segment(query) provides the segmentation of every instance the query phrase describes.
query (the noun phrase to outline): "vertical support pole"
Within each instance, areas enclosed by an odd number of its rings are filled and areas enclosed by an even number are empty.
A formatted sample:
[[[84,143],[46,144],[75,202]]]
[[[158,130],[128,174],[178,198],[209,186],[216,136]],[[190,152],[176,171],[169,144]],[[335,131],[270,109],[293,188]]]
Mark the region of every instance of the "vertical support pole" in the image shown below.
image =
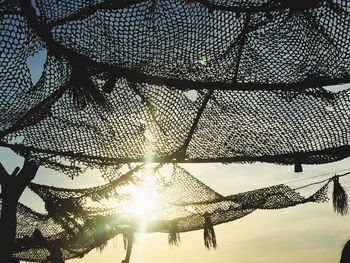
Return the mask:
[[[13,245],[15,241],[16,227],[17,222],[16,221],[16,208],[18,200],[16,191],[11,189],[10,184],[5,184],[7,185],[2,184],[2,202],[1,206],[0,229],[0,241],[1,245],[0,256],[1,262],[5,263],[10,262],[12,254],[13,249]]]
[[[133,244],[134,238],[134,234],[135,233],[131,232],[127,234],[127,240],[128,240],[126,256],[124,260],[123,259],[122,263],[129,263],[131,255]]]
[[[17,209],[17,205],[18,201],[24,190],[33,178],[35,177],[39,164],[32,160],[26,159],[22,169],[19,173],[20,168],[19,170],[18,166],[10,176],[4,168],[0,163],[0,173],[1,195],[1,204],[0,227],[0,245],[1,243],[0,256],[1,262],[10,263],[13,252],[16,235],[17,220],[16,215]]]

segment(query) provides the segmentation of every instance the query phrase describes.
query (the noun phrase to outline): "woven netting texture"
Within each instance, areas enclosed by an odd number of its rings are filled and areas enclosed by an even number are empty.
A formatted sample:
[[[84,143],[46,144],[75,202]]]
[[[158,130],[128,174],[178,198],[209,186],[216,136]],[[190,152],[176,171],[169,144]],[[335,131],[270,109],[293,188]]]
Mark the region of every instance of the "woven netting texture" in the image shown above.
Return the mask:
[[[109,165],[119,163],[143,161],[146,154],[159,161],[172,160],[198,162],[206,161],[235,162],[266,161],[276,163],[323,163],[338,160],[349,155],[349,91],[333,94],[320,87],[324,85],[348,82],[350,51],[348,43],[350,23],[348,1],[252,1],[127,1],[2,1],[0,9],[0,133],[1,145],[10,147],[23,155],[31,153],[49,166],[63,170],[67,167],[78,167],[82,165]],[[28,58],[47,52],[42,74],[37,82],[33,81]]]
[[[181,0],[169,1],[156,0],[98,1],[77,1],[27,0],[18,2],[18,8],[25,12],[18,15],[5,15],[3,19],[18,20],[22,17],[29,20],[31,31],[28,35],[38,35],[44,40],[47,47],[57,56],[66,56],[73,64],[75,58],[94,66],[97,71],[104,71],[111,69],[112,73],[119,73],[145,81],[159,83],[180,80],[195,81],[209,88],[210,82],[228,84],[252,84],[256,85],[271,84],[299,84],[303,82],[310,83],[314,81],[319,84],[348,79],[350,70],[348,62],[350,50],[347,44],[349,32],[349,2],[344,0],[317,0],[298,2],[290,0],[250,0],[246,1],[228,0],[185,1]],[[16,9],[16,1],[6,1],[9,9]],[[80,63],[80,68],[87,66]],[[6,3],[3,10],[6,14]]]
[[[327,191],[328,183],[308,197],[304,197],[286,185],[277,185],[233,195],[225,196],[219,194],[197,179],[184,169],[176,165],[169,174],[156,169],[150,170],[143,167],[137,167],[124,174],[121,178],[102,186],[83,189],[65,189],[35,184],[30,184],[30,189],[36,193],[44,200],[47,211],[47,215],[41,215],[19,205],[16,256],[21,259],[31,261],[45,260],[50,253],[48,248],[52,247],[59,248],[65,258],[82,256],[90,250],[99,246],[116,235],[139,231],[139,224],[145,225],[142,231],[149,232],[179,233],[205,228],[206,218],[210,218],[211,224],[215,225],[235,220],[245,216],[258,209],[280,209],[310,202],[323,202],[328,201]],[[45,246],[33,234],[36,229],[40,230],[46,241]],[[140,214],[140,207],[148,207],[150,202],[154,204]],[[149,178],[144,175],[153,171],[154,175]],[[137,210],[132,209],[136,205]]]
[[[67,259],[80,257],[82,256],[92,249],[86,242],[85,247],[81,246],[79,238],[72,238],[61,225],[46,214],[41,214],[34,211],[28,207],[20,203],[17,206],[17,225],[16,240],[14,246],[14,257],[22,260],[34,262],[42,262],[50,256],[50,248],[54,247],[60,249],[63,254],[63,258]],[[46,239],[44,243],[40,237],[36,236],[35,231],[39,230]],[[0,207],[1,209],[2,202],[0,198]]]

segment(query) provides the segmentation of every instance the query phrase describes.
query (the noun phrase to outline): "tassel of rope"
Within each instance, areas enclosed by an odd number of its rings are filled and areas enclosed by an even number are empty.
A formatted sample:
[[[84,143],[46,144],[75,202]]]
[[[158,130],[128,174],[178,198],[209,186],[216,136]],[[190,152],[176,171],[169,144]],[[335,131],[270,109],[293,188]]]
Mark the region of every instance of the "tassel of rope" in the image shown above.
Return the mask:
[[[73,63],[70,81],[71,90],[70,90],[73,100],[74,105],[77,110],[84,110],[88,104],[92,104],[101,106],[105,110],[109,110],[110,108],[109,102],[107,98],[99,88],[93,81],[87,68],[77,63]],[[115,86],[114,78],[109,78],[103,87],[103,90],[108,93],[112,91],[114,84]]]
[[[205,222],[204,225],[204,241],[206,248],[210,249],[212,247],[215,249],[217,246],[216,237],[212,222],[210,217],[209,213],[206,212],[204,215]]]
[[[347,194],[344,189],[341,185],[339,181],[339,175],[338,177],[337,175],[332,178],[333,184],[333,203],[334,211],[339,214],[343,216],[347,214],[348,212],[348,198]]]
[[[181,240],[179,232],[178,233],[177,225],[172,225],[170,228],[170,230],[168,238],[168,242],[169,246],[173,247],[174,246],[179,246],[179,245],[181,242]]]

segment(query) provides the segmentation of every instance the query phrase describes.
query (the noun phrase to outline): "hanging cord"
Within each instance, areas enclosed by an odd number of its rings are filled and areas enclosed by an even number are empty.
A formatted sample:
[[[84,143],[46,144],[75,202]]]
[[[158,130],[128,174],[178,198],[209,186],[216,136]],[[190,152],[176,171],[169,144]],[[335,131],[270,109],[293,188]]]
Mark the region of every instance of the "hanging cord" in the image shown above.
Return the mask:
[[[328,184],[333,181],[333,187],[332,200],[333,204],[334,212],[342,216],[348,215],[347,214],[349,209],[348,202],[348,196],[345,190],[341,185],[338,178],[346,176],[350,174],[350,172],[338,175],[336,173],[333,177],[329,178],[316,182],[312,183],[299,187],[293,189],[293,190],[297,190],[305,188],[314,185],[327,182],[326,183],[324,187],[328,188]]]
[[[332,171],[334,172],[325,173],[309,177],[305,178],[298,179],[285,182],[286,183],[281,183],[285,185],[297,182],[304,181],[316,178],[321,177],[328,175],[332,175],[338,173],[346,171],[349,171],[350,169],[341,169],[343,170]]]
[[[297,190],[309,187],[309,186],[316,185],[321,183],[328,182],[326,181],[330,182],[336,177],[341,177],[346,176],[350,174],[350,172],[349,172],[339,175],[334,176],[330,178],[329,178],[319,181],[305,185],[300,187],[294,188],[293,189],[293,190]],[[327,174],[323,174],[323,175],[316,176],[308,178],[307,179],[315,178],[318,177],[326,175]],[[302,179],[299,181],[304,180],[306,179]],[[330,172],[329,174],[331,174]]]

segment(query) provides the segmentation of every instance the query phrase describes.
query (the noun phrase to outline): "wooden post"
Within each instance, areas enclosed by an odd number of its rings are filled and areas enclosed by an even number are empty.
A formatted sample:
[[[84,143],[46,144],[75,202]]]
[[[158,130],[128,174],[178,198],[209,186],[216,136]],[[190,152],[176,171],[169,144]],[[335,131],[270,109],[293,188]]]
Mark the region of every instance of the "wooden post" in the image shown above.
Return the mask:
[[[124,260],[122,260],[122,263],[129,263],[131,255],[133,244],[134,238],[134,234],[135,233],[131,232],[127,234],[127,240],[128,240],[126,256]]]
[[[33,178],[35,177],[39,164],[32,160],[26,159],[24,163],[23,167],[19,173],[20,168],[16,168],[10,176],[7,172],[4,167],[0,164],[0,173],[1,195],[1,200],[0,233],[0,245],[1,243],[0,256],[1,262],[10,263],[13,251],[14,244],[16,236],[16,230],[17,222],[16,218],[17,206],[18,201],[24,190]]]

